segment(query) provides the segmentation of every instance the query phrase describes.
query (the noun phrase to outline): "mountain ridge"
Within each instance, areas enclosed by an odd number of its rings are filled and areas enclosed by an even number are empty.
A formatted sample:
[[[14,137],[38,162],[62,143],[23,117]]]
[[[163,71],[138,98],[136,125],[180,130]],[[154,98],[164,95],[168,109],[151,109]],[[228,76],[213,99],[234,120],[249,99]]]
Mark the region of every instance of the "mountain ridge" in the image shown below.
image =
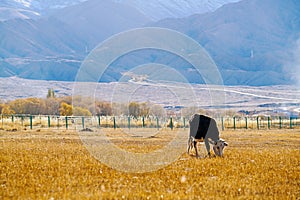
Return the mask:
[[[204,14],[195,15],[178,20],[170,19],[166,19],[152,24],[149,26],[155,26],[174,29],[184,33],[196,40],[210,53],[219,67],[223,74],[224,82],[229,82],[225,79],[233,77],[225,75],[235,73],[234,77],[245,77],[240,75],[239,71],[249,71],[248,79],[242,81],[245,83],[249,82],[253,76],[253,72],[263,75],[269,71],[270,78],[264,82],[264,76],[257,80],[257,85],[268,84],[266,85],[290,83],[291,85],[293,81],[289,80],[292,71],[284,67],[286,60],[290,60],[291,49],[297,39],[300,35],[300,22],[297,16],[300,16],[300,11],[296,8],[300,8],[300,1],[275,1],[266,0],[262,1],[252,0],[246,0],[241,2],[225,5],[216,12]],[[248,15],[254,13],[255,9],[255,15]],[[257,6],[260,2],[260,7]],[[270,11],[266,10],[267,7]],[[283,73],[286,73],[285,77]]]
[[[154,22],[137,10],[133,6],[107,0],[100,3],[95,0],[85,2],[60,9],[50,15],[35,19],[13,19],[0,22],[0,76],[18,76],[22,78],[70,81],[74,80],[82,60],[96,45],[112,35],[133,28],[139,28],[151,26],[169,28],[183,33],[197,41],[207,50],[218,66],[226,85],[266,85],[295,84],[299,78],[293,70],[300,64],[296,63],[297,41],[300,37],[300,1],[294,0],[281,1],[261,0],[246,0],[224,5],[213,12],[192,15],[187,17],[174,19],[169,18]],[[152,62],[159,61],[164,54],[150,58],[151,52],[143,52],[132,56],[115,65],[104,81],[117,81],[122,75],[122,66],[128,63],[135,64],[131,59],[137,59],[146,63],[150,60]],[[165,65],[176,63],[176,60],[167,55]],[[178,69],[181,73],[191,77],[191,73],[187,73],[186,68]],[[181,60],[176,64],[180,66]]]
[[[168,0],[164,1],[156,0],[147,1],[139,0],[113,0],[113,2],[120,3],[133,7],[137,9],[144,14],[149,18],[153,20],[160,20],[160,19],[173,17],[178,18],[185,17],[192,14],[197,13],[202,13],[214,11],[214,10],[227,3],[241,1],[239,0],[203,0],[199,1],[189,0],[182,1],[178,0]],[[89,0],[33,0],[21,0],[23,1],[15,0],[3,0],[0,3],[0,7],[8,9],[7,12],[10,12],[10,16],[6,14],[6,19],[19,18],[35,18],[41,16],[45,16],[50,15],[54,12],[63,8],[69,7],[75,5],[88,1]],[[15,13],[20,11],[24,12],[30,15],[21,16]],[[33,16],[28,13],[34,12],[37,16]]]

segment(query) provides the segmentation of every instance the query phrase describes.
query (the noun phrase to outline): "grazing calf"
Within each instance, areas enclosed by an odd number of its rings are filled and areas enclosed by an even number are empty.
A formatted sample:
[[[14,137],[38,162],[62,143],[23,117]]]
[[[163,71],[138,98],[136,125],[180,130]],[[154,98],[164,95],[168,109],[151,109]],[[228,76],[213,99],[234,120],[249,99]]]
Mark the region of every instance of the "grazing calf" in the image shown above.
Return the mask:
[[[197,142],[201,142],[204,140],[208,155],[210,156],[210,142],[213,146],[213,150],[216,156],[222,156],[224,147],[228,145],[224,140],[219,138],[219,133],[216,122],[215,120],[209,117],[203,115],[195,114],[194,114],[189,122],[190,126],[190,135],[189,135],[187,152],[189,155],[189,151],[193,148],[195,148],[196,153],[196,157],[198,157],[198,155]]]

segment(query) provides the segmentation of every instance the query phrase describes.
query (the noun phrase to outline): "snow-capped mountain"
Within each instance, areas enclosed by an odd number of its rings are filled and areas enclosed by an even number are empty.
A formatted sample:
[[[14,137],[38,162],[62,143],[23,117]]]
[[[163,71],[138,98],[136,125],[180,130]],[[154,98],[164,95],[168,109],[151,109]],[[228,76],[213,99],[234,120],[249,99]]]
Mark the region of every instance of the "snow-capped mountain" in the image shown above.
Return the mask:
[[[13,0],[4,0],[0,1],[0,22],[12,19],[18,19],[16,18],[22,19],[26,19],[35,18],[41,15],[37,12],[30,8],[28,4],[26,4],[26,2],[21,3],[21,1]]]
[[[148,26],[154,26],[168,28],[181,32],[192,38],[204,47],[215,61],[226,85],[263,85],[292,84],[299,79],[299,61],[298,56],[300,29],[300,0],[244,0],[233,3],[227,3],[235,0],[187,0],[183,1],[175,0],[158,1],[126,0],[80,0],[70,1],[56,0],[52,1],[40,0],[1,0],[0,5],[0,77],[15,76],[31,79],[56,80],[73,81],[82,60],[95,46],[112,35],[126,30]],[[201,80],[196,80],[183,62],[165,54],[156,54],[156,52],[136,52],[137,54],[126,55],[116,63],[115,68],[109,69],[104,81],[117,81],[127,66],[152,62],[177,67],[176,70],[186,77],[196,83],[202,83]],[[13,15],[7,15],[7,10]],[[157,22],[153,19],[162,19]],[[200,2],[205,6],[201,7]],[[31,12],[31,16],[27,15]]]
[[[41,11],[51,9],[55,9],[62,8],[77,4],[87,0],[2,0],[0,3],[0,7],[6,7],[20,9],[25,9],[25,8],[36,11]]]
[[[113,0],[113,1],[127,5],[137,9],[150,19],[155,21],[160,20],[166,18],[177,18],[186,17],[194,14],[198,14],[202,13],[211,12],[215,10],[223,5],[234,2],[237,2],[241,0],[203,0],[199,1],[195,0],[163,0],[165,1],[157,0]],[[2,0],[0,3],[0,8],[5,9],[6,14],[0,10],[0,21],[15,18],[22,18],[24,19],[37,17],[41,15],[45,15],[62,8],[69,7],[86,1],[88,0]],[[108,1],[106,0],[98,0],[99,3]]]
[[[30,19],[39,17],[40,15],[39,13],[31,10],[25,9],[17,9],[4,7],[0,7],[0,22],[12,19]]]
[[[14,19],[18,18],[23,19],[35,19],[41,16],[51,13],[56,10],[62,8],[71,6],[82,2],[87,0],[1,0],[0,3],[0,21],[5,21],[10,19]]]
[[[224,82],[232,84],[249,84],[262,85],[283,84],[292,83],[291,78],[296,76],[295,73],[299,73],[296,68],[291,66],[300,65],[299,61],[291,56],[300,52],[293,50],[298,48],[297,43],[300,39],[300,0],[245,0],[238,3],[225,5],[215,12],[208,13],[200,15],[193,15],[186,18],[178,19],[165,19],[150,25],[174,29],[188,35],[197,41],[213,56],[214,60],[220,68]]]

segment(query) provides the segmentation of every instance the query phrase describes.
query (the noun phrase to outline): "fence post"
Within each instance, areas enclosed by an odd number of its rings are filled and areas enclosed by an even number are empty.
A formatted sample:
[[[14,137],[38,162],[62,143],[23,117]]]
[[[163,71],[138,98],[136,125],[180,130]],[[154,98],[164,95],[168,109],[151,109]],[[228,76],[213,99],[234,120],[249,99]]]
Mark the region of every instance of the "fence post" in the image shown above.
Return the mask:
[[[234,131],[236,128],[236,117],[233,117],[234,123]]]
[[[282,127],[282,118],[283,117],[279,116],[279,124],[280,130]]]
[[[31,130],[33,126],[32,119],[32,115],[30,115],[30,128]]]
[[[13,124],[14,122],[14,115],[11,116],[12,122]]]
[[[82,118],[82,129],[84,129],[85,125],[85,120],[83,116]]]
[[[259,130],[260,129],[259,124],[259,117],[257,117],[257,129]]]
[[[157,116],[156,118],[156,122],[157,130],[159,130],[159,120]]]
[[[184,129],[185,131],[186,125],[185,118],[183,118]]]
[[[290,128],[291,130],[293,126],[292,121],[292,117],[290,117]]]
[[[145,126],[144,115],[142,118],[142,126],[144,129]]]
[[[116,128],[116,120],[114,115],[113,120],[113,126],[115,130]]]
[[[248,129],[248,119],[249,118],[245,117],[245,128]]]
[[[268,117],[268,129],[270,129],[271,128],[270,117],[269,115]]]
[[[132,128],[131,127],[130,120],[130,116],[128,116],[128,129]]]
[[[100,116],[98,116],[98,126],[100,129],[101,123],[100,124],[101,120],[100,122]]]
[[[50,120],[50,116],[48,116],[48,128],[52,127],[51,126]]]
[[[68,129],[68,117],[66,115],[65,119],[66,125],[66,129]]]
[[[173,129],[173,121],[171,116],[170,118],[170,127],[172,131]]]

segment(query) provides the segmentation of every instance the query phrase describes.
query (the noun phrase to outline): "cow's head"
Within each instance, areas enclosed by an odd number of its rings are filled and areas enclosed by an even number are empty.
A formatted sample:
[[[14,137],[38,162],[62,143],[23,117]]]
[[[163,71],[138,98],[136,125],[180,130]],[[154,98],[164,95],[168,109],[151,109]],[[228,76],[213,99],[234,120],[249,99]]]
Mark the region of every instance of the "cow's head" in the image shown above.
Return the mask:
[[[223,156],[223,151],[226,145],[227,147],[228,145],[224,140],[220,138],[219,140],[215,141],[210,141],[211,144],[213,144],[213,150],[215,154],[215,155],[219,156]]]

